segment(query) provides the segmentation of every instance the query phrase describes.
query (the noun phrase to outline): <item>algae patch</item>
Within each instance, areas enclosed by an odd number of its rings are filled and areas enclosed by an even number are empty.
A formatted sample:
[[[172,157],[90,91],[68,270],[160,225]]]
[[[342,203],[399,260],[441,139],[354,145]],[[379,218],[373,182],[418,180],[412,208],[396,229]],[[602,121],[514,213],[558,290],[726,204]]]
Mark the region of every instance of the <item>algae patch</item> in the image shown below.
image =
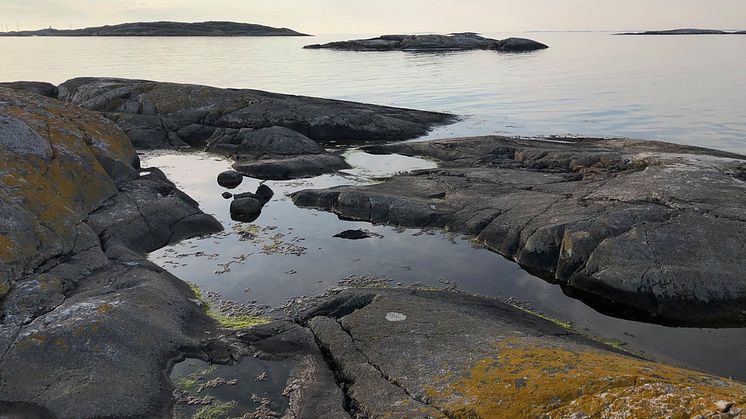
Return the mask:
[[[201,289],[193,283],[188,283],[194,295],[199,302],[206,314],[215,320],[222,328],[234,330],[244,329],[269,323],[270,319],[262,316],[250,314],[236,313],[228,314],[216,307],[215,304],[205,297]]]
[[[215,403],[201,408],[194,414],[193,419],[215,419],[227,417],[231,410],[237,406],[237,402],[233,401],[228,401],[230,402]]]

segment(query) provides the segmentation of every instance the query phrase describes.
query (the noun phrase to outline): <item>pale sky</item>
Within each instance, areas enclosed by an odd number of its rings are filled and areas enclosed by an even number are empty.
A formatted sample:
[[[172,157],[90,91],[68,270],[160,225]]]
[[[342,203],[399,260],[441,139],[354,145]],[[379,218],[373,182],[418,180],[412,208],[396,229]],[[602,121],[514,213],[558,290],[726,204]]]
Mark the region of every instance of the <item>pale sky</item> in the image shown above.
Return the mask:
[[[15,29],[16,22],[22,31],[52,26],[58,28],[95,26],[137,21],[169,20],[186,21],[227,20],[286,27],[312,34],[362,33],[376,34],[414,32],[452,32],[456,31],[499,32],[537,30],[633,30],[689,27],[727,29],[746,29],[746,0],[9,0],[8,0],[0,0],[0,23]]]

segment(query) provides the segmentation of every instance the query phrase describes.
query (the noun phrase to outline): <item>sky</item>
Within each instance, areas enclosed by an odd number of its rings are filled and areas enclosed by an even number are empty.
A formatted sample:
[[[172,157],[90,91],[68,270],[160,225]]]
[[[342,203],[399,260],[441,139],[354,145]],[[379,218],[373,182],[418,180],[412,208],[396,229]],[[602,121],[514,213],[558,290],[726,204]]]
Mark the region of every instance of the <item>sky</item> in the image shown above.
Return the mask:
[[[679,28],[746,29],[746,0],[420,0],[53,0],[0,0],[0,24],[15,29],[16,23],[22,31],[47,27],[71,28],[139,21],[169,20],[183,21],[228,20],[290,28],[311,34],[396,33],[475,31],[484,33],[497,32],[545,30],[633,30]]]

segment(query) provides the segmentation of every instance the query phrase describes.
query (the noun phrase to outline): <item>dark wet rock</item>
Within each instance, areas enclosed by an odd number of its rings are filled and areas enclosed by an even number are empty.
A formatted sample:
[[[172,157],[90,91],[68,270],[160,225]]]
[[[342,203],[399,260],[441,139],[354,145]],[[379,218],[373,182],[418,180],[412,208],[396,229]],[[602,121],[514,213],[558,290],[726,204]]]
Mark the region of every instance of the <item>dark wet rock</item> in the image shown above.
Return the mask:
[[[628,416],[665,417],[681,411],[685,416],[716,415],[731,406],[733,417],[743,412],[743,384],[645,361],[605,346],[530,313],[494,300],[457,293],[408,290],[352,289],[341,292],[300,317],[310,328],[345,390],[353,417],[540,417],[551,414],[560,417]]]
[[[220,186],[230,189],[234,189],[242,183],[243,179],[243,175],[239,172],[232,170],[228,170],[230,171],[225,171],[219,174],[217,178],[217,181]]]
[[[739,32],[718,30],[706,29],[675,29],[671,30],[659,30],[639,32],[635,32],[623,33],[618,35],[721,35],[742,34],[746,33],[746,32]]]
[[[379,235],[366,230],[358,229],[356,230],[347,230],[337,234],[333,237],[351,240],[358,240],[371,238],[376,237],[382,237]]]
[[[350,168],[342,156],[330,153],[328,154],[322,154],[304,155],[287,158],[276,158],[255,160],[251,160],[246,162],[238,161],[232,165],[234,169],[249,177],[265,180],[284,180],[317,176],[322,174]]]
[[[511,37],[503,40],[498,41],[496,49],[503,52],[526,52],[549,48],[546,45],[530,39],[522,38]]]
[[[401,175],[378,185],[299,191],[292,196],[297,205],[327,209],[347,218],[412,227],[438,227],[475,236],[489,248],[518,262],[530,271],[559,284],[567,292],[610,314],[662,323],[713,326],[742,326],[746,321],[742,310],[746,305],[746,284],[741,274],[746,268],[746,185],[739,176],[746,164],[745,157],[720,151],[658,142],[583,138],[556,138],[533,140],[498,137],[483,137],[367,147],[370,152],[424,156],[440,160],[440,168]]]
[[[286,28],[277,28],[254,24],[220,21],[196,22],[192,23],[163,21],[161,22],[141,22],[66,30],[48,28],[39,30],[2,32],[0,36],[70,36],[74,37],[107,36],[203,36],[213,37],[236,36],[309,36]]]
[[[51,98],[57,98],[58,94],[58,88],[54,85],[46,82],[24,81],[17,81],[13,82],[0,82],[0,88],[6,88],[28,92]]]
[[[482,37],[475,33],[465,32],[446,35],[386,35],[376,38],[334,42],[323,44],[308,45],[303,48],[310,49],[327,49],[355,51],[446,51],[485,50],[495,50],[505,52],[519,52],[530,51],[548,48],[548,46],[532,40],[520,38],[510,38],[503,40],[498,40]]]
[[[261,184],[257,189],[256,194],[259,198],[265,202],[265,203],[270,201],[274,195],[274,193],[271,188],[264,184]]]
[[[231,199],[233,196],[233,194],[229,192],[225,191],[227,192],[224,192],[220,195],[225,199]]]
[[[248,217],[260,213],[265,203],[263,200],[252,197],[245,196],[236,198],[231,202],[230,209],[230,214],[240,217]]]
[[[324,141],[349,142],[402,140],[421,136],[437,125],[452,122],[455,117],[445,114],[308,97],[285,95],[246,89],[223,89],[205,86],[136,80],[104,78],[80,78],[67,81],[60,86],[60,98],[89,109],[103,112],[123,129],[137,148],[156,148],[189,145],[202,148],[210,142],[212,151],[236,154],[244,136],[248,135],[253,153],[272,154],[258,149],[256,145],[276,137],[278,129],[260,134],[251,134],[253,130],[275,127],[288,128],[316,142]],[[292,151],[292,143],[283,140],[281,150]],[[306,140],[302,140],[299,146],[318,150]]]
[[[196,203],[181,192],[155,168],[142,173],[131,164],[137,161],[134,149],[121,130],[98,114],[37,95],[0,88],[0,293],[0,406],[4,412],[17,412],[22,417],[158,417],[166,414],[170,403],[170,387],[162,378],[170,358],[186,347],[198,345],[205,332],[215,327],[196,302],[189,286],[147,260],[142,254],[179,239],[223,229],[218,222],[200,211]]]

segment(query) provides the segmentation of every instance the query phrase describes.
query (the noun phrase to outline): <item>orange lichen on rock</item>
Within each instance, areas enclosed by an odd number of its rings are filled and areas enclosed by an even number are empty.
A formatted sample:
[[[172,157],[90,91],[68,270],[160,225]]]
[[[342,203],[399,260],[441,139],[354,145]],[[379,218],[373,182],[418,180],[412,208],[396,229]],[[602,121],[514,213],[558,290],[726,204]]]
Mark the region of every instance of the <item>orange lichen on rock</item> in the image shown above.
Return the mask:
[[[136,152],[123,132],[98,114],[50,98],[0,88],[0,115],[7,122],[1,134],[4,146],[0,150],[0,202],[8,211],[4,225],[0,225],[0,262],[11,266],[16,275],[49,258],[69,251],[74,239],[76,226],[93,210],[117,191],[115,181],[104,167],[113,164],[129,167],[136,156]]]
[[[475,418],[562,417],[690,417],[746,413],[746,386],[736,382],[604,351],[574,350],[568,347],[544,347],[511,339],[498,344],[495,354],[467,367],[467,374],[456,381],[437,383],[427,389],[426,393],[432,403],[439,405],[453,417]]]

